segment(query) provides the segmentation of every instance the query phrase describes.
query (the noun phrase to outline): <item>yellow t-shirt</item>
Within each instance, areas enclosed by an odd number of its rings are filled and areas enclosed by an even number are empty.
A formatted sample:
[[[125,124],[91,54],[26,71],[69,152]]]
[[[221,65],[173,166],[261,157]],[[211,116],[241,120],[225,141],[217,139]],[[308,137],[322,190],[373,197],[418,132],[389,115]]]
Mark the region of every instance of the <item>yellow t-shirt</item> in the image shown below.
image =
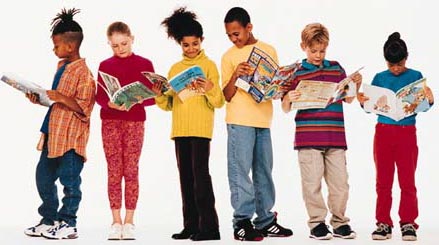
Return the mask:
[[[252,127],[269,128],[271,124],[273,112],[272,100],[257,103],[250,94],[243,90],[238,88],[237,92],[232,98],[230,102],[226,104],[226,123]],[[254,46],[262,50],[274,59],[275,62],[278,63],[278,59],[276,51],[272,46],[261,41],[257,41],[255,44],[247,45],[242,48],[238,48],[235,46],[231,47],[222,57],[221,63],[222,87],[225,88],[236,68],[241,62],[246,62]]]

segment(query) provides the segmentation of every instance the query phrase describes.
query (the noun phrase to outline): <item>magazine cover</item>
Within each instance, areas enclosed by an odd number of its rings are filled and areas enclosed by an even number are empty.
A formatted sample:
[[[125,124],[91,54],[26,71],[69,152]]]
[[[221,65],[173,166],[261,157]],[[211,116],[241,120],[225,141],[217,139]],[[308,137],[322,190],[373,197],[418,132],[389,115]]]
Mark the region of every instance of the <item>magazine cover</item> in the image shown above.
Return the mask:
[[[155,93],[145,85],[139,81],[134,82],[121,87],[119,80],[115,77],[101,71],[98,72],[104,82],[104,85],[98,82],[98,83],[107,94],[111,102],[119,106],[124,106],[128,110],[136,104],[140,104],[145,100],[155,97]]]
[[[182,102],[191,97],[198,95],[202,95],[205,93],[204,89],[198,87],[196,83],[195,84],[196,79],[200,77],[205,79],[206,77],[202,70],[199,66],[193,66],[176,75],[168,81],[171,88],[175,91]]]
[[[48,107],[54,103],[50,100],[46,93],[46,89],[45,89],[34,83],[21,78],[18,75],[10,73],[6,73],[8,74],[4,74],[1,78],[2,81],[16,89],[26,94],[27,93],[33,93],[37,95],[40,103],[41,104]]]
[[[370,99],[364,102],[364,109],[366,112],[370,112],[388,117],[398,121],[404,118],[419,112],[426,111],[430,106],[425,94],[426,78],[422,78],[400,89],[396,93],[389,89],[367,84],[363,84],[363,91],[365,96]]]
[[[273,100],[282,98],[285,93],[285,91],[281,87],[288,83],[287,82],[291,83],[294,79],[296,70],[300,67],[301,63],[298,62],[300,61],[296,61],[296,62],[290,65],[280,67],[277,71],[275,75],[270,84],[266,87],[265,91],[264,100],[275,99]]]
[[[266,93],[276,73],[279,68],[278,64],[267,54],[261,50],[254,46],[251,52],[247,61],[253,70],[250,75],[242,76],[238,77],[236,82],[236,86],[244,90],[250,94],[254,98],[257,103],[259,103],[263,100]]]

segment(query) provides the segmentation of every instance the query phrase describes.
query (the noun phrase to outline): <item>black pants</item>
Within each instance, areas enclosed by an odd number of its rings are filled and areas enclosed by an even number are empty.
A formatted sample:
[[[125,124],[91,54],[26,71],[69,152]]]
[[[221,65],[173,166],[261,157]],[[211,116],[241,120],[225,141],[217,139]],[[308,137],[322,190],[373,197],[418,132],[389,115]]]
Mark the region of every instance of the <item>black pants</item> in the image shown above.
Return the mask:
[[[174,139],[177,162],[179,171],[183,210],[184,228],[194,231],[218,231],[218,218],[215,206],[215,199],[213,191],[211,177],[209,171],[210,139],[197,137],[178,137]]]

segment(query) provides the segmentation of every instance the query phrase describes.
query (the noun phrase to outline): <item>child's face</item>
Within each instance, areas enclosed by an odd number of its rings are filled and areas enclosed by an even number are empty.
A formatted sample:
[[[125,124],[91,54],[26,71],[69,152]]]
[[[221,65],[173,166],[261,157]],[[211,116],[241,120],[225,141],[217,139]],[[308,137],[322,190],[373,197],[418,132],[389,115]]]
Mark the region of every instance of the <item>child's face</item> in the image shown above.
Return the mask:
[[[325,57],[326,53],[326,49],[328,45],[327,43],[320,43],[314,42],[309,46],[307,46],[303,43],[301,43],[302,50],[306,53],[307,58],[307,62],[316,66],[321,66]]]
[[[114,55],[120,58],[125,58],[131,55],[132,53],[132,45],[134,38],[134,37],[123,33],[115,32],[108,38],[108,41],[110,45]]]
[[[53,46],[54,44],[53,50],[56,56],[61,59],[69,58],[71,54],[72,50],[72,45],[71,45],[63,40],[65,39],[62,38],[62,34],[60,34],[52,36]]]
[[[387,65],[389,70],[393,75],[398,76],[404,72],[405,72],[407,68],[406,68],[405,64],[407,59],[404,59],[397,63],[393,63],[387,62]]]
[[[229,39],[236,47],[240,48],[244,47],[248,43],[251,36],[252,24],[250,23],[246,25],[248,26],[242,26],[240,22],[236,21],[234,21],[229,23],[225,23],[225,25],[226,33]]]
[[[199,53],[201,49],[201,44],[203,40],[203,38],[202,37],[190,36],[184,36],[181,41],[180,44],[184,55],[189,58],[195,58]]]

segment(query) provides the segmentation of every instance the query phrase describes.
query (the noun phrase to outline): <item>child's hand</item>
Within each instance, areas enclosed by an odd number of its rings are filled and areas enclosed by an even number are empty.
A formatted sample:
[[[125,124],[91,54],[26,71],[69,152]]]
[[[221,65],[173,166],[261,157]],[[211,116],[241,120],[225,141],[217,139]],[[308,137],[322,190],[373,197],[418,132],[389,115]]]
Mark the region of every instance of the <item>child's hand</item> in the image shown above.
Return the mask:
[[[127,111],[126,107],[124,106],[126,105],[123,105],[119,106],[110,101],[108,103],[108,107],[116,110],[123,111]]]
[[[288,80],[281,85],[280,90],[286,92],[288,92],[291,88],[292,84],[292,80],[290,79]]]
[[[40,104],[39,99],[39,98],[38,94],[34,93],[26,93],[26,98],[28,98],[30,102],[36,104]]]
[[[200,88],[206,92],[211,90],[213,87],[214,86],[212,82],[206,79],[199,77],[195,80],[195,82],[197,86],[197,88]]]
[[[363,106],[365,101],[369,100],[369,97],[365,96],[364,93],[360,92],[362,93],[358,93],[357,95],[357,99],[362,106]]]
[[[434,97],[431,89],[427,86],[425,88],[425,95],[429,103],[429,104],[433,104],[434,102]]]
[[[301,95],[300,91],[292,90],[290,91],[285,95],[284,100],[286,99],[289,102],[295,101],[299,99]]]
[[[251,73],[252,69],[252,67],[246,62],[241,62],[237,67],[234,73],[234,74],[236,77],[236,78],[242,75],[249,75]]]
[[[152,87],[152,91],[158,96],[161,96],[162,95],[162,91],[161,93],[163,85],[161,82],[157,82],[155,83],[154,83]]]
[[[359,88],[362,82],[362,77],[361,73],[357,72],[351,75],[351,80],[352,78],[353,82],[357,84],[357,88]]]

